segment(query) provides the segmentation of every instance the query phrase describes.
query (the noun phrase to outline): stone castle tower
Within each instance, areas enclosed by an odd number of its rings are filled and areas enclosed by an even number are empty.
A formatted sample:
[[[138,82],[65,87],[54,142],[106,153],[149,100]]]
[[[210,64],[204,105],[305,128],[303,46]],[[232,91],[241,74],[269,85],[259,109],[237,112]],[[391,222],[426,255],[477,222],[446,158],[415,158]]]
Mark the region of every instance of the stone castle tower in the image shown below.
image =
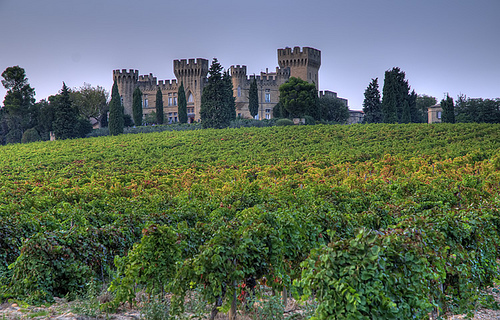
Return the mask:
[[[155,111],[156,93],[159,87],[163,95],[165,123],[178,122],[177,92],[181,82],[183,82],[186,95],[189,122],[200,120],[201,95],[206,84],[209,67],[209,61],[201,58],[193,59],[173,60],[173,68],[176,79],[172,80],[159,80],[151,74],[147,75],[139,75],[138,70],[113,70],[113,80],[117,82],[125,113],[132,115],[132,97],[134,89],[138,86],[143,94],[143,112],[145,117]],[[277,51],[279,67],[273,73],[267,70],[259,75],[247,76],[247,67],[238,65],[229,67],[232,79],[237,115],[244,118],[251,118],[248,108],[249,92],[250,85],[254,78],[257,82],[259,99],[259,111],[256,119],[271,119],[274,106],[279,102],[279,86],[284,83],[291,77],[297,77],[315,84],[319,89],[319,78],[318,74],[321,63],[321,51],[310,47],[296,47],[292,49],[288,47]]]
[[[289,67],[291,72],[290,76],[302,79],[311,83],[315,83],[318,90],[319,90],[319,79],[318,74],[321,63],[321,51],[310,47],[304,47],[301,51],[301,47],[294,47],[292,51],[292,48],[278,49],[278,63],[281,68]]]

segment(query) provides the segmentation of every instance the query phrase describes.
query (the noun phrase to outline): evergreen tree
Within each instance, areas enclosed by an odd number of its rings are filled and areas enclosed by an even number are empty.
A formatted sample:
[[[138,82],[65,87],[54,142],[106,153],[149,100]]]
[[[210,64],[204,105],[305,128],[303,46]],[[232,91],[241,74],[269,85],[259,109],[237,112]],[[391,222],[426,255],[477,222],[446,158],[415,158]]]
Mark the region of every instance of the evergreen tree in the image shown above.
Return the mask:
[[[159,87],[157,90],[156,97],[156,104],[155,102],[156,110],[156,122],[158,125],[162,125],[164,122],[163,100],[163,96],[161,91]]]
[[[187,105],[186,96],[183,84],[181,80],[181,84],[178,90],[178,110],[179,122],[182,123],[187,123],[188,118],[187,117]]]
[[[374,78],[370,83],[366,89],[364,95],[365,97],[363,103],[363,111],[365,115],[363,121],[366,123],[382,123],[382,109],[381,98],[379,89],[378,78]]]
[[[78,127],[78,110],[73,107],[68,88],[63,81],[63,86],[60,94],[53,99],[54,107],[54,118],[52,126],[56,139],[64,139],[75,138],[79,136]]]
[[[412,124],[413,123],[422,123],[427,122],[427,118],[423,117],[422,113],[418,110],[417,105],[417,98],[418,96],[414,89],[411,93],[408,97],[408,101],[411,119]]]
[[[408,83],[405,79],[405,73],[395,66],[393,69],[385,72],[382,103],[382,112],[383,122],[388,123],[406,123],[411,122],[411,114],[409,101],[409,87]]]
[[[35,103],[34,95],[35,95],[34,89],[30,87],[24,69],[18,66],[6,68],[2,75],[3,78],[2,83],[7,91],[3,104],[4,108],[3,120],[7,129],[5,135],[7,143],[16,143],[21,142],[21,138],[24,131],[37,125],[38,112]]]
[[[440,104],[442,109],[441,121],[445,123],[455,123],[455,114],[453,98],[451,98],[447,93],[447,95],[446,99],[443,99]]]
[[[135,125],[137,126],[141,126],[142,124],[143,115],[142,104],[142,93],[138,86],[136,88],[133,93],[133,103],[132,107],[133,111],[133,120]]]
[[[222,67],[218,62],[216,58],[214,58],[209,70],[209,76],[206,87],[204,87],[201,100],[200,115],[202,122],[202,126],[205,128],[224,128],[229,126],[231,120],[236,119],[236,112],[231,79],[228,72],[222,73]]]
[[[279,89],[280,93],[280,98],[279,102],[282,108],[281,115],[287,114],[293,118],[300,118],[306,116],[310,116],[317,120],[320,120],[321,116],[319,105],[318,93],[317,92],[316,85],[295,77],[291,77],[287,82],[281,85]]]
[[[252,82],[251,83],[249,91],[249,111],[252,117],[255,118],[255,117],[258,113],[259,106],[258,99],[258,90],[257,85],[256,78],[254,77]]]
[[[416,106],[418,113],[419,113],[423,123],[427,123],[428,119],[428,108],[437,104],[437,99],[434,97],[423,94],[419,94],[416,99]]]
[[[346,101],[334,97],[324,96],[319,98],[319,102],[321,110],[321,120],[343,124],[348,120],[349,116],[349,112],[348,107]]]
[[[124,111],[116,82],[114,82],[112,89],[112,94],[109,109],[109,120],[108,124],[109,128],[110,135],[118,135],[123,133],[124,125]]]

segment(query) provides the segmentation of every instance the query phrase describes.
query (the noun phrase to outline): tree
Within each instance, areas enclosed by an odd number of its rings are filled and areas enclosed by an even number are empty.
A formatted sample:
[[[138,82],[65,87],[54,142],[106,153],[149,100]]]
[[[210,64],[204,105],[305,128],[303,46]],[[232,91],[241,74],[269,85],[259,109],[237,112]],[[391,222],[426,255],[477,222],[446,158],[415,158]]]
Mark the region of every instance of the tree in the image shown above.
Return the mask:
[[[141,126],[142,124],[143,117],[142,102],[142,93],[138,86],[136,87],[133,93],[133,103],[132,107],[133,111],[133,120],[135,125],[137,126]]]
[[[416,108],[410,100],[409,91],[410,87],[407,80],[405,80],[405,73],[395,66],[393,69],[385,72],[382,103],[382,118],[384,123],[402,123],[417,122],[417,119],[412,119],[412,108]]]
[[[156,104],[155,102],[156,110],[156,122],[158,125],[162,125],[164,122],[163,100],[163,96],[161,91],[159,87],[157,90],[156,97]]]
[[[124,123],[124,111],[118,89],[116,81],[115,81],[112,88],[112,95],[110,103],[109,112],[109,131],[111,135],[117,135],[123,133]]]
[[[258,90],[257,85],[256,78],[254,77],[249,89],[249,111],[252,117],[255,118],[255,117],[258,113],[259,106],[258,97]]]
[[[90,85],[92,84],[84,83],[84,85],[78,89],[71,91],[70,94],[73,104],[77,109],[79,113],[83,118],[88,119],[94,119],[95,121],[99,121],[100,117],[107,108],[107,102],[109,94],[104,88],[99,86],[93,87]]]
[[[321,119],[327,121],[343,124],[348,120],[349,116],[349,112],[347,104],[345,101],[334,97],[324,96],[319,99],[319,103],[321,111]]]
[[[364,114],[364,119],[363,119],[365,123],[382,123],[382,106],[380,93],[379,89],[378,78],[374,78],[370,83],[366,89],[364,94],[363,109]]]
[[[282,108],[293,118],[300,118],[307,115],[312,117],[317,120],[320,120],[319,103],[316,85],[313,83],[308,83],[308,82],[292,76],[287,82],[281,85],[279,89],[280,93],[280,98],[279,102]]]
[[[466,122],[489,123],[500,123],[500,99],[492,100],[492,99],[472,98],[468,98],[464,95],[460,95],[457,100],[455,109],[456,113],[456,122]]]
[[[56,96],[49,97],[49,101],[45,100],[40,100],[37,104],[37,109],[39,110],[38,121],[37,129],[43,141],[44,140],[50,140],[50,134],[53,130],[53,123],[55,115],[55,103],[51,103],[50,101],[55,99]]]
[[[455,114],[453,98],[451,98],[447,93],[447,95],[446,99],[443,99],[440,104],[442,109],[441,121],[445,123],[455,123]]]
[[[54,119],[52,125],[54,133],[57,139],[65,139],[74,138],[79,136],[78,127],[78,110],[73,107],[70,95],[69,89],[63,81],[63,86],[61,90],[59,95],[53,100],[55,104],[54,109]]]
[[[38,113],[34,103],[35,103],[34,95],[35,95],[34,89],[30,87],[24,69],[18,66],[14,66],[6,68],[2,75],[3,78],[2,83],[7,91],[3,104],[4,113],[3,118],[7,126],[8,132],[5,136],[8,143],[13,142],[21,142],[21,138],[24,131],[37,125]]]
[[[179,122],[182,123],[187,123],[188,120],[187,115],[187,103],[185,91],[183,84],[181,80],[181,84],[178,90],[178,110]]]
[[[434,97],[423,94],[417,96],[416,101],[416,108],[421,117],[422,121],[422,122],[427,123],[428,108],[434,105],[436,105],[437,101],[438,100]]]
[[[229,126],[231,120],[236,118],[235,100],[233,94],[231,78],[228,72],[222,73],[222,67],[218,62],[216,58],[214,58],[209,70],[209,76],[206,87],[204,87],[201,99],[200,115],[202,122],[202,126],[205,128],[224,128]]]

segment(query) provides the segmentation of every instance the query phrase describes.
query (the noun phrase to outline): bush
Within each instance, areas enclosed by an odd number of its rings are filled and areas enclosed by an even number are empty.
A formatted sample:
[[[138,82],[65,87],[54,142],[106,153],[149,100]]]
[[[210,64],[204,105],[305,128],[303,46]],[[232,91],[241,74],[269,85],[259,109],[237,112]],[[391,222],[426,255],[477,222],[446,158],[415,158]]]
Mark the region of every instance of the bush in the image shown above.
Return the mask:
[[[31,129],[26,130],[23,134],[21,141],[23,143],[27,143],[39,141],[43,140],[41,138],[41,137],[38,132],[35,128],[31,128]]]
[[[278,126],[287,126],[294,125],[294,122],[292,120],[285,118],[277,120],[275,125]]]
[[[307,125],[315,125],[316,123],[315,119],[313,117],[309,116],[304,116],[306,126]]]

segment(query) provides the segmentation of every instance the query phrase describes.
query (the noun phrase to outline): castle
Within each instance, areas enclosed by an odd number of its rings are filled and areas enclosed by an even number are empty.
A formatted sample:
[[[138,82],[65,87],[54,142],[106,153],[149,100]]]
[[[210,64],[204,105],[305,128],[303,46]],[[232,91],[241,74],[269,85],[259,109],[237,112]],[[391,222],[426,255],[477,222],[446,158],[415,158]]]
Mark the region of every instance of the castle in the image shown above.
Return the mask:
[[[113,70],[113,79],[117,84],[124,108],[125,114],[132,115],[132,95],[137,86],[143,94],[143,110],[144,116],[155,111],[157,89],[160,88],[163,95],[165,122],[170,123],[178,121],[177,98],[178,89],[182,82],[184,86],[187,103],[188,122],[199,121],[200,115],[201,95],[206,84],[209,67],[209,61],[202,58],[192,59],[174,60],[173,67],[176,80],[159,80],[151,74],[147,75],[139,75],[138,70]],[[247,67],[238,65],[230,67],[236,107],[237,116],[244,118],[252,118],[248,109],[249,99],[249,87],[255,76],[257,82],[259,107],[257,119],[272,119],[273,108],[279,101],[279,87],[291,77],[296,77],[314,84],[319,88],[319,79],[318,74],[321,63],[321,51],[310,47],[296,47],[288,48],[278,49],[278,66],[275,72],[263,72],[259,75],[247,75]],[[334,91],[319,92],[321,96],[332,96],[337,97]],[[342,99],[346,105],[348,100]]]

